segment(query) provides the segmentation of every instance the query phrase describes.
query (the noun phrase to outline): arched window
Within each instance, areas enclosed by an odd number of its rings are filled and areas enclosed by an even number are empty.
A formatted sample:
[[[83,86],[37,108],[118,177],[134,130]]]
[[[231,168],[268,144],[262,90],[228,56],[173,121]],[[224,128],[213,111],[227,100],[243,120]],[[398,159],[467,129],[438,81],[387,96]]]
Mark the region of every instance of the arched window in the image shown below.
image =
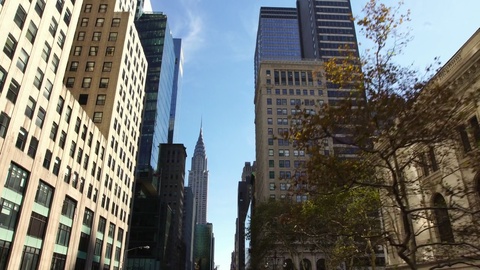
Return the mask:
[[[310,260],[309,260],[305,258],[301,261],[300,266],[300,270],[311,270],[312,268]]]
[[[289,270],[294,270],[294,265],[292,260],[290,259],[286,259],[285,261],[285,265],[284,269]]]
[[[325,259],[319,259],[318,261],[317,259],[316,265],[316,269],[319,270],[326,270],[326,266]]]
[[[434,215],[437,228],[438,235],[441,242],[454,242],[454,237],[451,223],[448,212],[447,207],[446,201],[442,195],[438,193],[434,195],[433,202],[433,206],[435,207],[434,211]]]

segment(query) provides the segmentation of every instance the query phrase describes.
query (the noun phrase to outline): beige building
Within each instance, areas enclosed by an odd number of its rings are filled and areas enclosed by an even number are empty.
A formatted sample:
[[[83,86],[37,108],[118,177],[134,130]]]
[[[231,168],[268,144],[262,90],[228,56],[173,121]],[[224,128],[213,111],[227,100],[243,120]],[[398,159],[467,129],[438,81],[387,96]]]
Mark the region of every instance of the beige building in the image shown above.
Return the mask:
[[[413,159],[412,165],[406,166],[405,175],[405,185],[408,189],[405,200],[413,216],[411,225],[417,247],[416,262],[418,269],[431,269],[431,267],[441,265],[450,269],[471,269],[479,267],[478,255],[480,251],[480,230],[477,213],[480,209],[480,175],[477,170],[478,166],[472,166],[471,162],[476,159],[471,154],[478,153],[480,138],[480,127],[479,123],[480,111],[478,101],[458,108],[458,112],[462,112],[463,121],[454,132],[456,136],[453,142],[448,140],[440,145],[431,145],[429,149],[418,149],[417,144],[403,154],[401,162],[412,158],[411,153],[426,152],[417,160]],[[440,85],[444,89],[453,89],[455,95],[463,96],[466,105],[473,97],[467,93],[476,93],[477,98],[480,85],[480,29],[474,34],[456,53],[433,78],[432,83]],[[384,207],[383,216],[386,230],[391,232],[398,239],[405,237],[404,225],[398,211]],[[388,246],[387,251],[387,266],[393,269],[411,269],[398,255],[395,248]],[[384,205],[397,205],[390,196],[383,196]]]
[[[4,48],[0,55],[0,175],[3,183],[0,187],[0,269],[120,269],[126,249],[126,240],[132,187],[146,67],[146,61],[133,23],[136,1],[27,0],[11,1],[0,1],[0,42]],[[81,28],[85,18],[88,18],[88,27]],[[83,47],[79,55],[78,46]]]

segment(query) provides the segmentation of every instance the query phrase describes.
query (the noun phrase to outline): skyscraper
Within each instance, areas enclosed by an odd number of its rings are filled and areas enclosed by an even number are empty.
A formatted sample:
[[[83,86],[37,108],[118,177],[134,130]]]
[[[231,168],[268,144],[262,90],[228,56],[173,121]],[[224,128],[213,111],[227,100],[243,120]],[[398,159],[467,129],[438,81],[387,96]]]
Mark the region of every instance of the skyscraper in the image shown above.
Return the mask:
[[[126,247],[125,233],[128,229],[129,204],[137,144],[137,134],[144,90],[143,85],[146,69],[146,61],[133,24],[133,12],[136,2],[120,1],[20,1],[0,1],[1,32],[0,43],[5,45],[0,58],[0,117],[0,176],[7,181],[0,188],[0,239],[0,269],[120,269]],[[130,55],[127,44],[135,49]]]
[[[181,43],[182,45],[182,40],[178,38],[173,39],[175,51],[175,62],[174,79],[171,98],[170,118],[169,122],[168,137],[168,143],[173,143],[174,139],[174,131],[176,115],[177,107],[177,101],[178,97],[181,92],[181,83],[183,76],[183,57],[182,48]]]
[[[191,162],[191,169],[189,172],[188,182],[188,186],[191,187],[195,198],[196,208],[196,212],[197,224],[207,224],[207,203],[208,181],[208,174],[207,159],[203,137],[203,132],[201,127],[199,135]]]
[[[255,56],[255,83],[259,67],[260,61],[265,60],[300,60],[301,58],[300,36],[297,12],[296,8],[262,7],[260,10]]]

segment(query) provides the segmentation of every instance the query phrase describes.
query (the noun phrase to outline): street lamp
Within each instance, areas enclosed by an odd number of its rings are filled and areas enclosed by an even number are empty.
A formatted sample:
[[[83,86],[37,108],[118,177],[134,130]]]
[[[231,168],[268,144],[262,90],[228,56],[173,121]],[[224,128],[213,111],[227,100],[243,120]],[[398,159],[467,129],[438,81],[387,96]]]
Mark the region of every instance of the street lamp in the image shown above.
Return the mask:
[[[284,258],[286,257],[281,256],[277,256],[277,252],[275,250],[274,252],[274,256],[271,257],[267,257],[267,259],[270,259],[273,265],[273,269],[275,270],[277,269],[277,265],[279,265],[279,262],[284,262],[280,265],[284,268],[288,267],[287,266],[287,263]],[[267,260],[265,264],[265,269],[267,269],[270,267],[269,262],[268,260]],[[280,259],[282,260],[279,260]]]

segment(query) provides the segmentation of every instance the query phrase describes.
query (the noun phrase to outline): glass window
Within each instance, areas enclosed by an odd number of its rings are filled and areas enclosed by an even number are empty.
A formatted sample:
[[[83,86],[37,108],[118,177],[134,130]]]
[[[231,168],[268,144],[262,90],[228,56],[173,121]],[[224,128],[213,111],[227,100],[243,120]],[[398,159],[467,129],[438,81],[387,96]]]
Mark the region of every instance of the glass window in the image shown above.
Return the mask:
[[[51,52],[51,48],[49,44],[46,42],[45,41],[44,47],[42,53],[42,57],[46,63],[47,62],[48,62],[49,57]]]
[[[60,137],[59,141],[59,145],[61,149],[64,149],[65,144],[66,140],[66,135],[67,135],[65,131],[62,131]]]
[[[56,239],[56,244],[68,247],[69,243],[70,236],[71,232],[71,228],[68,226],[61,223],[60,222],[59,226]]]
[[[52,172],[53,172],[54,175],[58,176],[60,170],[61,162],[60,158],[56,157],[55,160]]]
[[[64,199],[62,210],[61,213],[62,215],[71,219],[73,219],[74,213],[75,213],[76,203],[74,200],[68,197],[65,197],[65,201]]]
[[[85,34],[87,33],[83,31],[79,31],[81,32],[78,32],[77,37],[77,41],[83,41],[85,38]]]
[[[45,84],[43,95],[47,100],[49,100],[51,92],[53,87],[53,84],[48,78]]]
[[[6,81],[7,73],[5,69],[3,69],[0,65],[0,94],[3,90],[3,86],[4,87]]]
[[[82,47],[83,46],[75,46],[73,51],[73,55],[75,56],[79,56],[81,55]]]
[[[56,109],[57,113],[61,114],[63,110],[64,104],[65,101],[63,97],[59,97],[59,98]]]
[[[116,47],[110,46],[106,48],[106,56],[114,56],[115,48]]]
[[[105,19],[103,18],[97,18],[96,21],[95,26],[98,27],[102,27],[104,24]]]
[[[91,46],[89,49],[89,55],[92,56],[96,56],[98,52],[98,46]]]
[[[23,28],[26,18],[26,12],[21,5],[19,5],[16,12],[14,19],[15,24],[21,29]]]
[[[97,238],[96,238],[94,250],[94,255],[99,256],[101,256],[102,250],[103,241]]]
[[[71,19],[72,15],[69,9],[67,8],[65,13],[63,19],[67,26],[70,24]]]
[[[51,140],[55,141],[56,139],[56,138],[58,131],[58,124],[54,122],[52,124],[51,133],[50,131],[50,136],[49,136]]]
[[[27,105],[25,110],[25,114],[28,118],[32,119],[36,105],[36,100],[32,97],[30,96],[27,102]]]
[[[104,94],[100,94],[98,95],[97,96],[96,105],[104,105],[106,100],[106,95]]]
[[[72,61],[70,65],[70,69],[68,70],[73,71],[77,71],[79,63],[78,61]]]
[[[35,198],[35,202],[48,208],[50,207],[53,195],[53,188],[44,182],[40,180],[39,183],[36,194]]]
[[[102,72],[110,72],[112,68],[112,62],[104,62],[102,70]]]
[[[88,96],[90,95],[86,94],[80,94],[79,97],[78,101],[80,105],[86,105],[88,102]]]
[[[91,77],[86,77],[84,78],[83,79],[82,84],[82,88],[90,88],[92,79]]]
[[[87,227],[91,228],[93,222],[94,214],[90,209],[86,208],[85,209],[83,220],[83,225],[87,226]]]
[[[65,121],[68,123],[69,123],[71,118],[72,108],[69,106],[67,106],[65,117]]]
[[[106,219],[102,217],[100,217],[98,225],[97,231],[103,233],[105,232],[106,224]]]
[[[6,134],[7,133],[10,120],[10,118],[6,113],[2,112],[0,114],[0,137],[5,138]]]
[[[22,127],[21,127],[19,132],[17,138],[15,146],[19,149],[23,151],[25,147],[27,138],[28,136],[28,132]]]
[[[85,4],[84,8],[84,12],[86,13],[90,13],[92,8],[92,4]]]
[[[56,33],[58,26],[58,24],[56,20],[52,17],[50,24],[49,29],[50,34],[54,37]]]
[[[96,62],[91,61],[87,61],[85,69],[85,71],[90,72],[94,71],[95,63]]]
[[[43,239],[45,235],[45,232],[47,224],[47,217],[46,217],[35,212],[32,212],[29,225],[27,232],[27,235],[34,237],[34,238]]]
[[[107,9],[107,6],[109,5],[105,4],[100,4],[99,7],[98,12],[101,13],[105,13]]]
[[[60,14],[62,12],[64,4],[64,0],[57,0],[56,5],[57,10]]]
[[[45,111],[42,107],[40,107],[37,113],[37,116],[35,124],[41,128],[43,127],[43,125],[45,117],[46,112]]]
[[[20,270],[24,270],[37,269],[40,257],[40,249],[35,248],[27,246],[24,246],[24,248],[22,256],[22,260],[20,268]]]
[[[20,206],[8,200],[1,198],[0,199],[0,208],[1,206],[0,215],[0,227],[10,230],[14,230],[15,228],[18,215]]]
[[[26,37],[32,44],[34,43],[35,39],[38,29],[36,25],[31,21],[27,30]]]
[[[11,82],[12,83],[10,83],[6,97],[9,100],[14,104],[15,104],[18,96],[20,86],[13,78]]]
[[[66,36],[64,32],[62,31],[64,30],[61,30],[59,36],[58,34],[57,43],[61,49],[62,48],[63,48],[65,41]]]
[[[102,78],[100,79],[99,88],[108,88],[109,82],[109,78]]]
[[[108,41],[116,41],[118,36],[118,33],[116,32],[111,32],[109,33],[109,37]]]
[[[31,157],[31,158],[35,158],[38,146],[39,141],[38,140],[36,137],[32,136],[30,141],[29,148],[28,147],[27,155]]]
[[[101,32],[94,32],[92,37],[92,41],[100,41],[101,37]]]
[[[26,67],[28,63],[29,57],[28,53],[23,49],[22,49],[19,54],[16,66],[23,72],[25,72]]]
[[[53,254],[52,263],[50,269],[53,270],[61,270],[65,269],[66,261],[66,255],[56,253]]]
[[[57,72],[59,64],[60,59],[59,58],[55,53],[52,60],[51,70],[55,73]]]
[[[94,112],[93,122],[96,123],[101,123],[102,121],[103,116],[103,112]]]
[[[51,151],[47,149],[44,157],[43,163],[43,167],[47,169],[47,171],[50,167],[51,162],[52,158],[52,153]]]
[[[111,27],[119,27],[121,19],[119,18],[113,18],[112,20]]]
[[[39,68],[37,68],[37,71],[35,75],[34,82],[34,86],[38,89],[40,90],[42,82],[43,82],[44,75],[43,71]]]
[[[11,59],[12,59],[15,52],[16,46],[17,46],[17,42],[13,35],[9,34],[7,38],[6,42],[4,46],[3,52]]]
[[[37,0],[35,5],[35,9],[36,13],[40,16],[38,17],[42,17],[43,15],[44,10],[45,6],[45,1],[43,0]]]
[[[76,77],[68,77],[66,80],[66,84],[65,82],[66,87],[72,87],[74,86],[75,78]]]
[[[78,250],[84,252],[88,252],[88,248],[90,240],[90,235],[86,234],[82,232],[80,238]],[[78,269],[85,269],[83,268],[75,268]]]

